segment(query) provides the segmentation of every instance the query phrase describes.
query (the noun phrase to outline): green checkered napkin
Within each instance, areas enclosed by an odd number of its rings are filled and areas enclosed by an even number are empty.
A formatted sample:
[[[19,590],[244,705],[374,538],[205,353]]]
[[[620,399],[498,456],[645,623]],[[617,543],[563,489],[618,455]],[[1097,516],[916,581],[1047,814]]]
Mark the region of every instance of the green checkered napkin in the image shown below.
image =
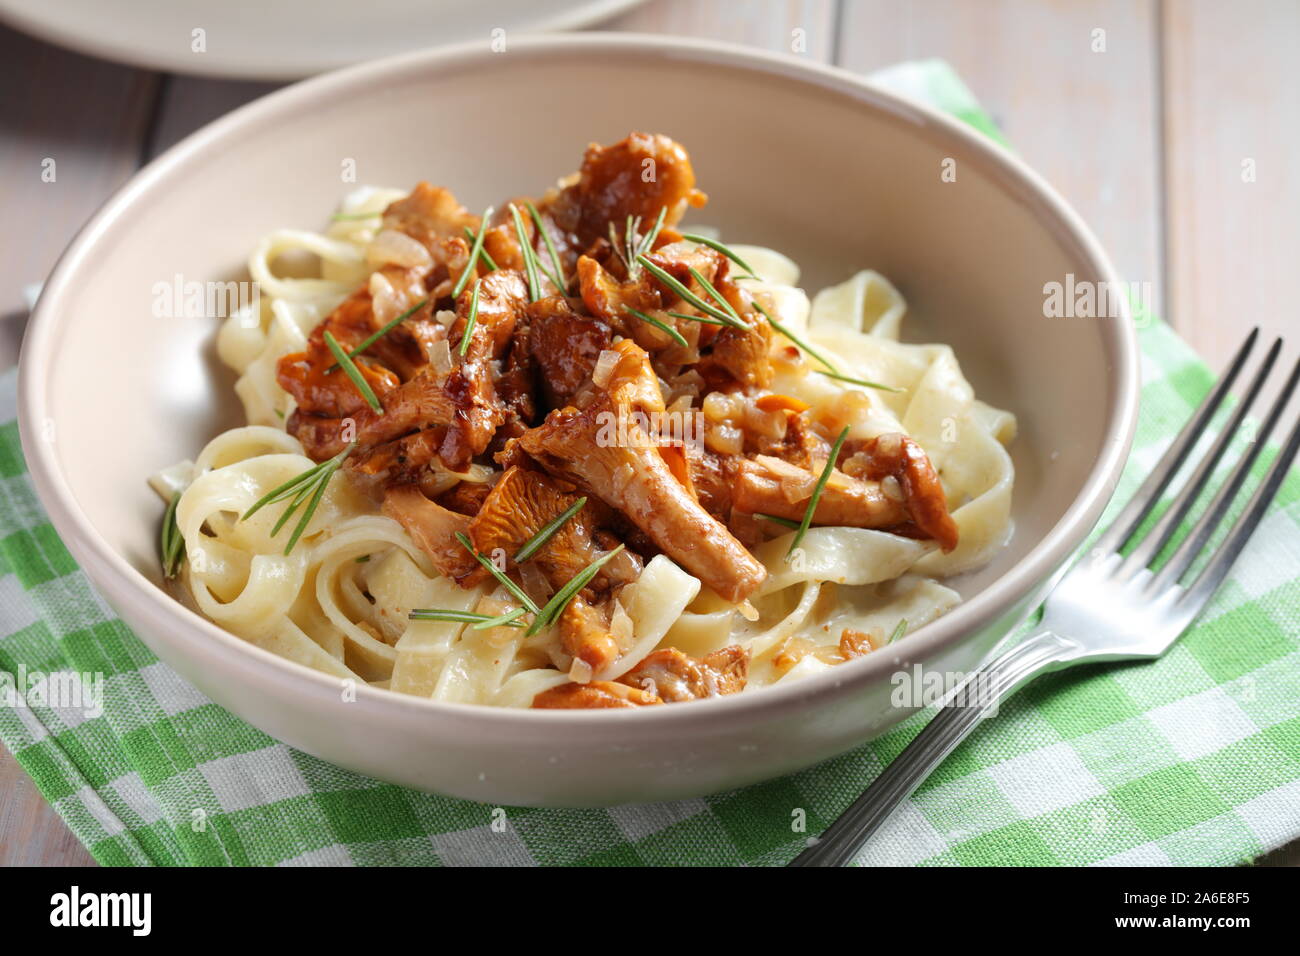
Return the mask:
[[[676,803],[594,810],[507,809],[508,827],[493,826],[493,807],[409,791],[348,772],[280,744],[211,703],[152,655],[95,593],[50,526],[25,473],[14,416],[13,373],[0,380],[0,635],[0,682],[22,671],[103,673],[102,715],[44,706],[0,707],[0,736],[91,853],[104,864],[774,864],[786,861],[838,814],[921,727],[920,716],[861,749],[799,774],[732,793]],[[1294,472],[1224,587],[1197,624],[1163,660],[1148,664],[1077,669],[1041,679],[1003,705],[1001,716],[983,725],[893,818],[859,859],[864,864],[1227,864],[1244,861],[1300,836],[1300,480]],[[1202,362],[1158,319],[1139,321],[1144,385],[1135,449],[1111,512],[1134,489],[1213,380]],[[941,62],[894,67],[878,81],[937,104],[987,132],[996,132],[960,82]]]

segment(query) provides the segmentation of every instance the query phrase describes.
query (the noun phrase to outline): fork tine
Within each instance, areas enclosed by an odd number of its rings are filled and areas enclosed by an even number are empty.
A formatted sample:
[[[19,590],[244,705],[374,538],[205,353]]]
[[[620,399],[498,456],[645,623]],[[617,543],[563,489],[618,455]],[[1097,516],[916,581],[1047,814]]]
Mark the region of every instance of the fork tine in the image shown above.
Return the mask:
[[[1297,362],[1251,444],[1242,459],[1212,501],[1208,509],[1151,583],[1152,589],[1159,589],[1177,581],[1194,561],[1217,527],[1249,475],[1249,471],[1265,444],[1300,381],[1300,362]]]
[[[1251,332],[1237,352],[1219,382],[1206,397],[1144,482],[1108,529],[1097,541],[1095,548],[1104,552],[1116,551],[1128,540],[1150,511],[1183,463],[1239,374],[1258,337],[1259,331],[1258,326]]]
[[[1238,518],[1228,536],[1214,556],[1180,600],[1180,604],[1198,609],[1214,594],[1261,520],[1267,508],[1277,493],[1300,449],[1300,420],[1298,420],[1264,479],[1250,499],[1246,508]],[[1300,379],[1300,362],[1288,381],[1286,391],[1275,404],[1273,412],[1280,414],[1283,406]]]
[[[1272,370],[1282,346],[1282,339],[1278,337],[1270,348],[1229,422],[1224,427],[1210,450],[1153,528],[1134,549],[1122,565],[1121,574],[1128,575],[1150,564],[1175,534],[1183,519],[1199,498]]]

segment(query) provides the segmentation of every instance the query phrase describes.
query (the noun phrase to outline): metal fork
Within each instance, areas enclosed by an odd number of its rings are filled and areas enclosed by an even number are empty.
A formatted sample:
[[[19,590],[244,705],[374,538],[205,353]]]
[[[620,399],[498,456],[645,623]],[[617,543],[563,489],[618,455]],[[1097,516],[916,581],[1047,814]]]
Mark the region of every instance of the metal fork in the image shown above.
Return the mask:
[[[847,810],[822,835],[792,861],[790,866],[841,866],[847,864],[888,817],[1002,700],[1039,675],[1082,663],[1159,658],[1176,641],[1214,594],[1275,496],[1300,448],[1300,422],[1293,428],[1272,466],[1216,550],[1192,581],[1181,583],[1226,515],[1300,380],[1298,362],[1243,456],[1192,529],[1159,569],[1152,567],[1206,487],[1277,360],[1282,340],[1273,343],[1226,426],[1163,514],[1145,534],[1136,534],[1204,434],[1259,338],[1257,328],[1247,338],[1225,372],[1138,491],[1086,557],[1069,569],[1047,598],[1038,631],[966,677],[940,700],[935,717]],[[1126,555],[1120,552],[1130,541],[1136,546]]]

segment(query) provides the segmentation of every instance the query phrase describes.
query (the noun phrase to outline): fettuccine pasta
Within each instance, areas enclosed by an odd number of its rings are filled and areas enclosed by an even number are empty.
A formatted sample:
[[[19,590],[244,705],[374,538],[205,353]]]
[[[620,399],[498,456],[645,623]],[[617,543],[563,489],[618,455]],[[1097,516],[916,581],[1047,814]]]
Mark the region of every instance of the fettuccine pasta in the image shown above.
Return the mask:
[[[672,255],[707,255],[717,299],[695,285],[708,304],[762,328],[761,377],[736,387],[709,360],[740,376],[702,342],[729,330],[667,284],[596,243],[551,254],[533,222],[581,233],[562,205],[577,182],[573,176],[539,200],[539,218],[522,213],[541,269],[570,289],[551,290],[551,310],[591,301],[589,280],[653,289],[652,313],[688,340],[685,362],[668,361],[677,340],[644,322],[633,333],[606,318],[607,347],[593,351],[575,391],[557,398],[544,353],[535,356],[549,415],[521,410],[516,431],[484,450],[448,449],[453,427],[441,421],[369,441],[366,431],[401,413],[402,390],[419,374],[454,378],[471,335],[491,333],[488,292],[475,304],[472,282],[455,295],[452,280],[468,269],[479,286],[510,269],[466,263],[484,221],[429,237],[397,213],[412,197],[398,190],[365,188],[348,195],[325,232],[280,229],[260,241],[248,263],[260,300],[225,319],[217,339],[219,358],[234,370],[247,424],[215,436],[194,458],[156,474],[152,485],[174,506],[174,526],[183,542],[176,587],[200,613],[248,642],[338,678],[441,701],[502,706],[634,706],[712,696],[802,679],[873,651],[949,611],[961,598],[945,580],[985,565],[1011,536],[1013,414],[979,402],[950,347],[902,343],[907,303],[885,277],[865,270],[809,298],[799,287],[799,268],[779,251],[746,245],[714,247],[682,238],[670,216],[644,248],[670,265]],[[743,546],[751,572],[706,564],[687,541],[659,541],[654,517],[638,517],[637,495],[608,493],[580,461],[537,437],[604,390],[612,394],[636,362],[653,364],[645,418],[689,414],[704,430],[694,445],[643,451],[682,482],[666,499],[697,508]],[[344,416],[304,408],[284,377],[312,355],[313,337],[362,296],[369,330],[399,319],[423,294],[427,336],[412,347],[421,367],[391,375],[357,357],[384,411],[372,414],[358,395]],[[519,590],[540,609],[562,589],[550,565],[493,554],[479,518],[507,493],[511,481],[538,502],[541,488],[579,511],[545,546],[551,548],[589,513],[594,531],[582,542],[607,564],[547,626],[534,627]],[[373,452],[424,434],[444,443],[405,484],[393,478],[393,461],[408,465],[409,443],[379,471]],[[882,473],[884,456],[901,448],[929,461],[939,500],[922,502],[910,472]],[[481,568],[450,534],[433,544],[424,502],[436,502],[439,533],[458,528],[515,586]],[[848,525],[831,510],[860,499],[903,517]],[[504,212],[482,249],[506,261],[520,229]],[[512,349],[536,349],[546,297],[528,303],[529,339],[515,327]],[[355,388],[341,367],[318,372],[312,388]],[[487,363],[499,397],[516,352]],[[629,219],[610,231],[633,247],[650,232]],[[354,432],[328,446],[322,421]],[[722,473],[727,501],[702,480]],[[601,311],[592,310],[565,320],[600,324]],[[302,484],[268,504],[268,494],[301,478]],[[838,437],[841,458],[827,466],[829,447]],[[417,609],[436,609],[439,619],[412,619]],[[786,511],[768,516],[755,500]]]

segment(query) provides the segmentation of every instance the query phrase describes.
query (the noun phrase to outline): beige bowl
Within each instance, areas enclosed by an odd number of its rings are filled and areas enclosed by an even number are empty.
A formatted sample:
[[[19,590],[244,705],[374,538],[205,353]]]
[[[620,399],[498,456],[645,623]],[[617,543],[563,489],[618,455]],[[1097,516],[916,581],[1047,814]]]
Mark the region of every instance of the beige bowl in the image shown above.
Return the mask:
[[[503,55],[480,46],[405,56],[318,78],[268,96],[201,130],[144,169],[95,216],[59,263],[36,309],[21,360],[21,428],[33,479],[59,533],[103,594],[155,652],[217,702],[274,737],[342,766],[397,783],[503,805],[597,805],[702,795],[800,769],[859,745],[907,715],[889,703],[891,673],[916,661],[947,672],[972,669],[1041,597],[1050,579],[1100,516],[1128,451],[1137,406],[1137,350],[1129,317],[1045,319],[1043,285],[1053,281],[1117,281],[1094,237],[1056,194],[1015,158],[957,122],[868,87],[846,73],[711,43],[591,34],[513,41]],[[614,141],[633,129],[665,132],[687,145],[711,204],[695,219],[718,226],[734,241],[772,245],[802,263],[811,290],[870,265],[892,278],[913,305],[910,338],[951,343],[981,398],[1018,415],[1014,540],[990,567],[957,583],[967,602],[892,647],[801,682],[710,702],[633,711],[515,711],[438,703],[363,687],[355,701],[343,702],[337,681],[252,647],[182,607],[161,590],[155,540],[161,506],[144,479],[158,467],[192,456],[218,430],[240,423],[230,378],[212,355],[216,321],[152,317],[155,283],[236,276],[258,237],[279,226],[320,226],[344,191],[340,164],[353,159],[359,182],[407,187],[422,178],[450,185],[470,208],[545,186],[572,167],[588,141]],[[944,159],[956,159],[956,183],[939,177]]]

